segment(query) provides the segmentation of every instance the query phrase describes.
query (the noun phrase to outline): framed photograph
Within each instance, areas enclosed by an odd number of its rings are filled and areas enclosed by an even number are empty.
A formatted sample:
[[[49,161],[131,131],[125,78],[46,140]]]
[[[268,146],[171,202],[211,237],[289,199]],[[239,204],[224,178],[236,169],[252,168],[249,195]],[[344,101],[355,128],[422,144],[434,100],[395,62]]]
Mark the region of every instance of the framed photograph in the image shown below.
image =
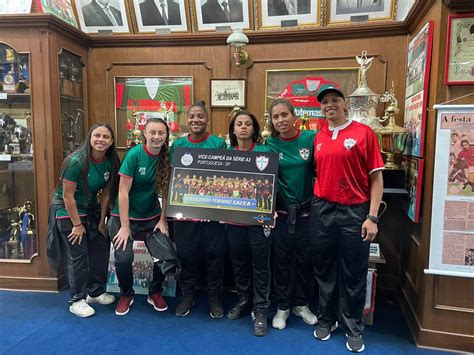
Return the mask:
[[[349,23],[370,21],[393,20],[395,19],[396,0],[327,0],[328,12],[328,24],[334,24]]]
[[[425,131],[426,121],[426,115],[427,113],[424,107],[426,100],[425,95],[427,91],[423,90],[418,93],[405,100],[404,127],[410,131],[407,140],[406,147],[403,155],[408,155],[422,158],[424,154]]]
[[[405,98],[408,98],[422,90],[428,90],[431,61],[433,34],[434,22],[430,20],[410,42],[408,48],[407,62],[406,89]]]
[[[210,79],[211,95],[211,107],[232,107],[236,106],[242,107],[246,107],[246,83],[245,79]]]
[[[274,217],[279,154],[271,152],[258,152],[248,151],[203,149],[178,147],[174,152],[168,200],[167,216],[177,218],[203,219],[217,221],[255,225],[269,226],[274,225]]]
[[[448,16],[447,45],[445,76],[445,84],[450,85],[474,84],[474,12],[467,14],[453,14]]]
[[[30,13],[32,5],[32,0],[4,0],[2,1],[2,5],[0,8],[0,14],[11,14]]]
[[[130,33],[127,15],[125,0],[75,0],[75,4],[81,28],[85,33],[97,33],[100,31],[111,31],[114,33]]]
[[[74,27],[79,28],[74,12],[71,0],[36,0],[39,10],[43,13],[47,14],[51,14],[59,18]]]
[[[258,0],[258,29],[286,28],[287,27],[305,27],[318,26],[320,21],[320,5],[319,0]]]
[[[194,28],[198,31],[213,31],[220,27],[229,27],[233,29],[239,28],[243,30],[249,30],[253,29],[253,0],[190,0],[193,8],[193,14]]]
[[[401,163],[402,168],[406,171],[406,178],[405,185],[408,192],[408,196],[403,208],[408,217],[415,223],[419,223],[421,200],[422,196],[421,195],[423,184],[423,175],[424,159],[417,158],[413,157],[403,156]]]
[[[193,95],[193,77],[115,77],[115,116],[116,146],[121,149],[130,148],[142,142],[142,131],[148,119],[154,117],[162,118],[167,122],[170,129],[170,142],[187,132],[187,125],[186,112],[192,103]]]
[[[316,98],[316,93],[323,84],[334,83],[338,84],[346,94],[350,94],[358,87],[359,75],[359,67],[343,67],[339,68],[314,68],[292,69],[278,69],[266,71],[265,86],[265,112],[274,98],[284,98],[290,101],[295,107],[295,114],[300,118],[304,118],[309,119],[308,128],[316,130],[320,128],[324,116],[320,109],[320,105]],[[302,123],[299,120],[298,125]]]
[[[188,26],[190,17],[188,11],[188,7],[185,0],[133,0],[133,4],[139,33],[154,32],[161,29],[168,30],[171,32],[190,32],[190,26]]]

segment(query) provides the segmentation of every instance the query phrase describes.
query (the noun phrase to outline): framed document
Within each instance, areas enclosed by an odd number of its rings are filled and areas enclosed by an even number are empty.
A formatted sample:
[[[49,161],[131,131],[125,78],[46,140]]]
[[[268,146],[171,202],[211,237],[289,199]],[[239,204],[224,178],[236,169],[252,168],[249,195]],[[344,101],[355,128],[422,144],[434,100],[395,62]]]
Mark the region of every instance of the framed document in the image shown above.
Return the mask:
[[[41,12],[47,14],[51,14],[57,17],[76,28],[78,28],[78,25],[71,2],[71,0],[37,0],[38,7]]]
[[[26,13],[30,13],[32,5],[32,0],[3,0],[2,5],[0,9],[0,14],[13,14]]]
[[[211,93],[211,107],[235,107],[233,106],[246,107],[246,83],[245,79],[210,79]]]
[[[457,14],[449,15],[448,19],[447,42],[447,47],[445,73],[445,84],[450,85],[474,84],[474,12],[467,14]]]
[[[161,0],[157,1],[153,0],[132,0],[139,33],[154,32],[161,30],[168,30],[171,32],[190,32],[190,16],[187,4],[184,0]]]
[[[193,11],[194,28],[198,31],[214,31],[219,28],[234,29],[239,28],[245,30],[253,30],[253,0],[190,0]]]
[[[258,29],[265,29],[293,27],[307,27],[318,26],[320,22],[320,5],[319,0],[258,0]]]
[[[167,216],[177,218],[213,220],[225,222],[267,226],[274,225],[274,217],[278,168],[278,153],[229,150],[217,150],[179,147],[174,151],[174,155],[168,199]]]
[[[75,0],[75,4],[81,28],[86,33],[98,33],[102,31],[116,33],[130,33],[127,15],[125,0]]]
[[[370,21],[393,20],[395,19],[396,0],[327,0],[328,8],[328,18],[329,24],[353,23]]]

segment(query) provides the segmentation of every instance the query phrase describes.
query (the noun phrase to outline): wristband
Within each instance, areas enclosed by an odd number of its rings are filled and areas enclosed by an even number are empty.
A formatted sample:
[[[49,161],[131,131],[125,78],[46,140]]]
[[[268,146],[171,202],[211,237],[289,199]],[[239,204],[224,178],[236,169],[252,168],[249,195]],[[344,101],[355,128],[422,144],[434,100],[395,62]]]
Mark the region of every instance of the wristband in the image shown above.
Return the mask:
[[[78,224],[74,225],[73,223],[73,227],[77,227],[82,225],[82,223]]]
[[[367,219],[371,221],[376,224],[378,224],[379,220],[380,219],[376,216],[374,216],[369,214],[366,216],[366,220]]]

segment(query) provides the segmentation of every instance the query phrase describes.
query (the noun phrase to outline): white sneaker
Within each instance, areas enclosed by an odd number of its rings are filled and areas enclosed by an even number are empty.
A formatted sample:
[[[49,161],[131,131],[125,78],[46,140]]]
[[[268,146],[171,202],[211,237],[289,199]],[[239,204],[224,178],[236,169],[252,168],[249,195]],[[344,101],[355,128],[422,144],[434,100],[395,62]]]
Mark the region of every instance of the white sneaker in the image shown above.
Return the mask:
[[[301,317],[306,324],[310,325],[314,325],[318,323],[318,320],[315,314],[313,314],[307,305],[303,305],[305,306],[297,306],[293,307],[293,312],[296,316]]]
[[[283,310],[277,309],[277,312],[273,318],[272,323],[273,328],[279,329],[281,330],[285,328],[286,326],[286,322],[289,317],[290,313],[290,310]]]
[[[92,304],[96,303],[99,304],[106,305],[114,303],[116,299],[115,296],[112,295],[105,292],[105,293],[102,294],[96,297],[92,297],[88,295],[86,301],[88,304]]]
[[[80,299],[82,300],[77,301],[70,305],[69,310],[72,313],[80,317],[89,317],[95,314],[95,310],[87,304],[87,303],[84,299]]]

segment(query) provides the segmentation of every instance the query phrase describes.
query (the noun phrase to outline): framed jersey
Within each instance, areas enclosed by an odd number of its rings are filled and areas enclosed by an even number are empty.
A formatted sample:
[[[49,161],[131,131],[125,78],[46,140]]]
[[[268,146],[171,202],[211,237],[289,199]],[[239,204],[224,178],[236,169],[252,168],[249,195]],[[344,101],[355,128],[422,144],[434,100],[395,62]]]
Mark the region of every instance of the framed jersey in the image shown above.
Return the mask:
[[[193,77],[189,76],[181,77],[115,77],[115,130],[117,134],[117,148],[127,149],[142,143],[142,131],[148,119],[153,118],[162,118],[167,122],[170,129],[170,142],[187,132],[186,111],[190,107],[193,95]]]

